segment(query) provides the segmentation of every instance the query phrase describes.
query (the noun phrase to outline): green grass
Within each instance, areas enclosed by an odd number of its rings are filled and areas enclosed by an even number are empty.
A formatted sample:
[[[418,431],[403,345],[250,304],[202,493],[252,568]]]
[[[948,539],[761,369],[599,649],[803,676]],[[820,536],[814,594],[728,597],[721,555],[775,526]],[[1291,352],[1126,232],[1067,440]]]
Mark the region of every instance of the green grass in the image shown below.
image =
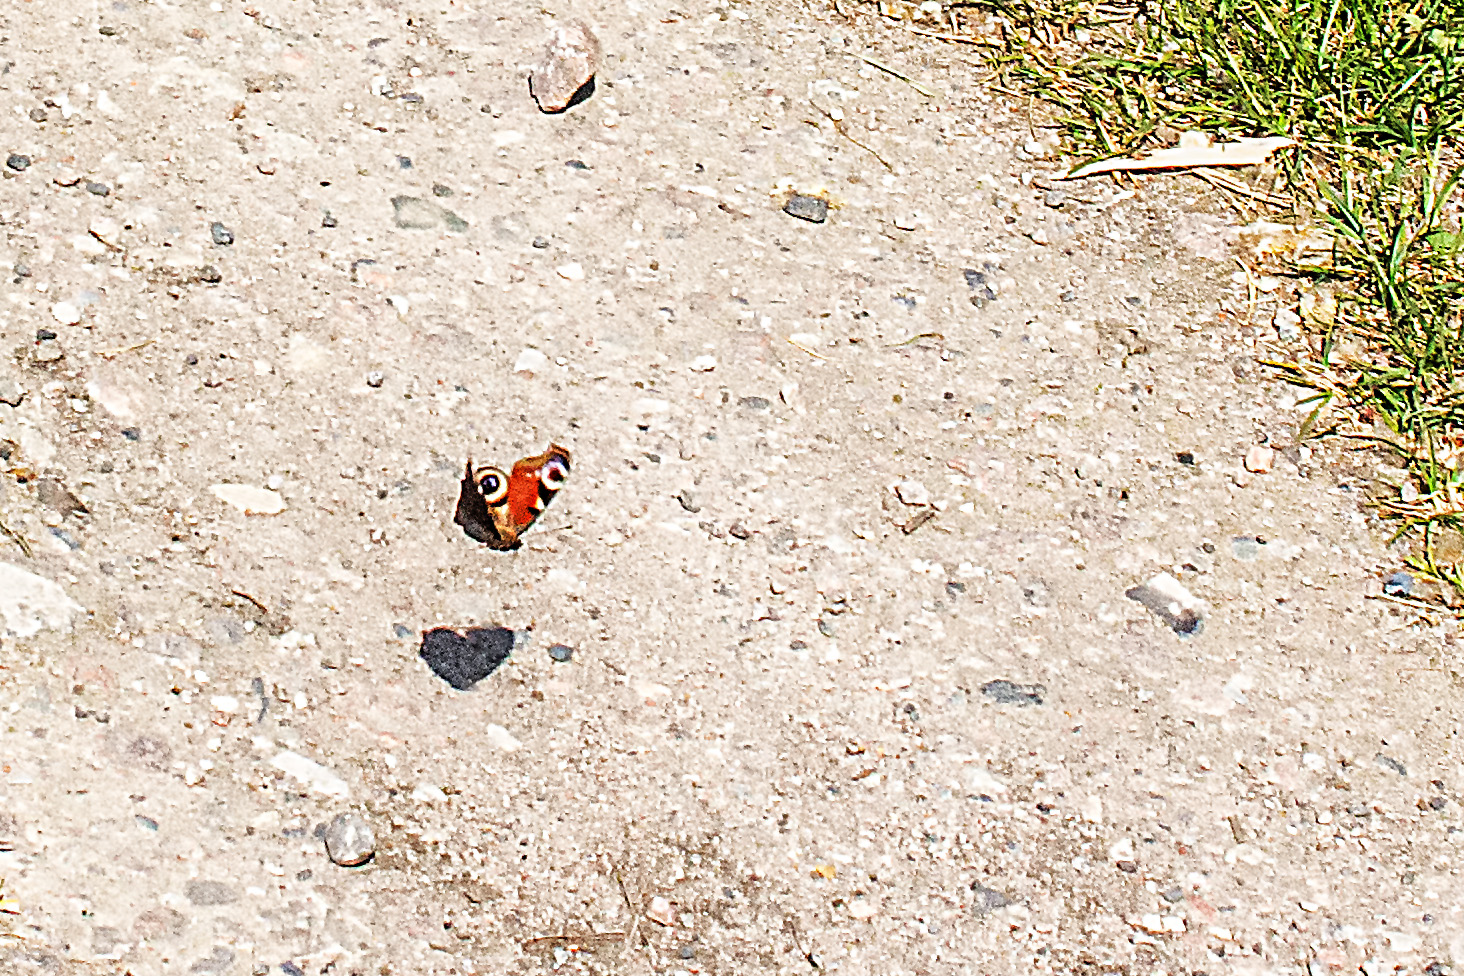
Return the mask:
[[[1464,0],[1323,0],[1178,0],[1129,3],[1086,0],[947,0],[947,10],[995,13],[1005,22],[1003,68],[1009,85],[1022,85],[1044,98],[1076,151],[1092,157],[1117,155],[1170,142],[1181,130],[1200,129],[1218,137],[1286,135],[1300,143],[1276,161],[1297,222],[1325,226],[1334,240],[1330,261],[1290,270],[1337,294],[1337,314],[1314,328],[1304,351],[1275,366],[1286,379],[1307,389],[1315,409],[1299,435],[1353,437],[1397,453],[1409,471],[1409,481],[1377,499],[1380,511],[1395,519],[1398,532],[1420,540],[1413,568],[1464,589],[1464,236],[1459,223],[1460,136],[1464,133]]]

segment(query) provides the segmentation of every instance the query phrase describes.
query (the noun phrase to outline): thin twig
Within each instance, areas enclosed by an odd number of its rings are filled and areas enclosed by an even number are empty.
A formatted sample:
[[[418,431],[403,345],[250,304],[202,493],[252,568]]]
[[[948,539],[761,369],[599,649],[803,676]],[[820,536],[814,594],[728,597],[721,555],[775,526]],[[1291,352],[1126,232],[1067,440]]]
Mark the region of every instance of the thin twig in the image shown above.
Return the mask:
[[[270,612],[268,607],[251,595],[244,591],[237,589],[231,589],[231,594],[245,599],[255,606],[263,613],[267,614]]]
[[[895,68],[856,52],[854,56],[879,70],[883,71],[908,84],[923,96],[933,98],[938,97],[938,93]]]
[[[1242,181],[1207,167],[1200,167],[1189,171],[1194,175],[1216,187],[1259,201],[1276,208],[1285,208],[1290,206],[1291,202],[1288,198],[1261,190],[1254,189]]]
[[[101,351],[100,355],[109,360],[128,352],[137,351],[153,344],[156,340],[151,338],[127,346]]]
[[[816,103],[810,102],[813,107],[827,118],[838,133],[855,145],[869,153],[891,173],[895,172],[893,166],[871,147],[854,138],[847,130],[840,119],[835,117]]]
[[[791,345],[816,359],[827,362],[830,361],[827,357],[821,355],[803,346],[796,342],[790,337],[785,337],[785,340]]]
[[[2,520],[0,520],[0,533],[2,533],[17,545],[28,559],[33,556],[33,551],[28,541],[21,535],[11,528]]]
[[[962,36],[955,34],[943,33],[916,28],[907,24],[904,28],[914,34],[940,40],[972,45],[996,48],[1001,48],[1001,45],[993,41]]]

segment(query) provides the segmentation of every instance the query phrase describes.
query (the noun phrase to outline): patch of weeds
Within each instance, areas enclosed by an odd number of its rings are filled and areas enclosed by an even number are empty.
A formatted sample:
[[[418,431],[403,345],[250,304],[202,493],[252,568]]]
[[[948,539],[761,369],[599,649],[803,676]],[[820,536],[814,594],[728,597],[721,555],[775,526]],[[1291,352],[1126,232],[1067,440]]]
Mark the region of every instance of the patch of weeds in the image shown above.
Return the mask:
[[[942,17],[956,28],[964,17],[999,38],[1003,53],[994,59],[1008,85],[1025,87],[1045,100],[1075,149],[1101,158],[1174,143],[1182,130],[1201,130],[1217,138],[1282,135],[1298,141],[1276,161],[1298,222],[1326,228],[1331,253],[1313,264],[1292,255],[1286,271],[1307,278],[1313,296],[1327,295],[1325,315],[1302,315],[1310,329],[1304,351],[1275,366],[1287,380],[1306,389],[1314,409],[1302,435],[1336,434],[1383,446],[1403,458],[1409,477],[1377,501],[1380,511],[1396,520],[1399,535],[1416,534],[1423,544],[1412,568],[1464,589],[1464,233],[1459,218],[1460,135],[1464,133],[1464,4],[1457,0],[1180,0],[1125,3],[1096,0],[960,0],[944,4]]]

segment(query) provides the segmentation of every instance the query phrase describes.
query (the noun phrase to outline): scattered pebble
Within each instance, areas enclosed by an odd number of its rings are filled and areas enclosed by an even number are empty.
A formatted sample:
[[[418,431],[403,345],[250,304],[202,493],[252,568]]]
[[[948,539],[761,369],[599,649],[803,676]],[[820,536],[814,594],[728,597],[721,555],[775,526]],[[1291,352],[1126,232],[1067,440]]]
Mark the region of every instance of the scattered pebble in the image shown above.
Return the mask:
[[[463,233],[469,228],[468,223],[452,211],[432,201],[412,196],[395,196],[390,199],[394,210],[394,223],[399,228],[417,230],[432,230],[444,228],[451,233]]]
[[[237,890],[222,882],[210,880],[192,880],[185,885],[185,896],[191,904],[202,906],[215,906],[231,904],[237,901],[239,896]]]
[[[373,370],[367,373],[365,381],[368,387],[375,389],[380,388],[384,383],[384,374],[378,370]]]
[[[983,885],[979,882],[972,882],[971,889],[973,896],[971,906],[972,913],[978,917],[983,917],[995,911],[1010,905],[1012,901],[1005,894],[995,889]]]
[[[76,325],[81,321],[82,315],[81,309],[71,302],[64,301],[53,304],[51,308],[52,318],[64,325]]]
[[[12,407],[17,407],[25,400],[26,390],[13,380],[8,378],[0,378],[0,403]]]
[[[1414,584],[1414,578],[1408,572],[1398,571],[1388,576],[1383,583],[1383,592],[1387,595],[1397,597],[1407,597],[1411,596]]]
[[[210,233],[212,241],[215,245],[224,246],[233,245],[235,238],[233,231],[220,222],[214,221],[210,226]]]
[[[573,648],[567,645],[555,643],[548,648],[548,653],[552,660],[561,663],[566,663],[571,661],[573,654]]]
[[[689,367],[690,370],[696,372],[710,372],[715,370],[717,365],[717,360],[712,355],[700,355],[693,360]]]
[[[65,518],[75,514],[84,514],[88,512],[86,505],[82,502],[55,477],[43,477],[37,480],[37,500],[43,505]]]
[[[73,615],[82,611],[82,607],[70,599],[59,584],[8,563],[0,562],[0,634],[20,638],[30,637],[43,629],[69,630]]]
[[[1174,632],[1184,638],[1200,633],[1203,628],[1203,616],[1200,602],[1178,580],[1166,573],[1160,573],[1151,578],[1147,583],[1131,588],[1124,593],[1127,598],[1143,605],[1167,624]]]
[[[484,729],[484,735],[489,743],[502,751],[508,752],[515,751],[521,747],[522,743],[504,727],[494,723],[489,723]]]
[[[44,108],[39,107],[35,107],[29,110],[28,115],[31,121],[38,123],[46,122],[48,114]]]
[[[676,922],[674,908],[669,900],[661,896],[653,897],[645,914],[649,920],[666,927],[674,927]]]
[[[513,366],[513,373],[531,379],[537,374],[542,372],[549,366],[549,360],[546,354],[539,350],[531,348],[525,348],[517,357]]]
[[[1265,473],[1270,471],[1274,461],[1275,451],[1271,448],[1264,445],[1255,445],[1248,450],[1244,458],[1244,464],[1245,470],[1254,473]]]
[[[6,160],[6,164],[9,169],[17,172],[21,172],[25,170],[31,165],[31,161],[30,157],[20,154],[10,154]]]
[[[794,193],[788,200],[783,208],[784,212],[791,216],[814,223],[824,223],[827,218],[829,207],[828,202],[820,197]]]
[[[106,197],[110,195],[111,189],[107,184],[94,181],[87,181],[84,186],[86,192],[99,197]]]
[[[324,841],[328,857],[338,865],[348,867],[358,866],[370,860],[374,854],[375,839],[369,823],[361,816],[353,811],[336,815],[325,830]]]
[[[683,489],[676,497],[679,504],[688,513],[695,514],[701,512],[701,507],[697,501],[693,492],[689,489]]]
[[[1404,763],[1392,757],[1382,753],[1375,754],[1375,762],[1380,766],[1402,776],[1408,776],[1407,768]]]
[[[570,281],[580,281],[584,279],[585,273],[582,265],[576,262],[570,262],[555,269],[556,274],[562,279]]]
[[[64,357],[64,351],[61,345],[54,336],[38,340],[32,355],[34,361],[39,364],[44,364],[56,362]]]
[[[998,297],[998,291],[990,276],[995,271],[995,265],[987,263],[983,265],[984,270],[963,269],[963,275],[970,293],[970,303],[979,308],[994,300]]]
[[[270,759],[270,765],[278,769],[317,792],[328,796],[345,797],[350,793],[348,784],[331,769],[300,754],[289,750],[281,750]]]
[[[892,224],[898,229],[904,231],[913,231],[917,229],[918,223],[918,218],[913,214],[903,214],[893,219]]]
[[[321,224],[322,228],[330,229],[338,226],[338,221],[336,217],[329,213],[326,213],[322,218]]]
[[[435,674],[456,690],[464,691],[494,672],[511,655],[514,644],[514,631],[501,627],[487,628],[470,628],[462,633],[446,628],[437,628],[423,633],[419,656]]]
[[[238,509],[247,515],[270,515],[277,514],[285,510],[286,504],[282,496],[277,492],[269,489],[240,484],[223,483],[210,486],[211,493],[224,502]]]
[[[1262,543],[1256,537],[1234,537],[1231,542],[1232,551],[1235,557],[1243,561],[1253,561],[1260,557]]]
[[[982,693],[997,703],[1022,707],[1040,705],[1044,703],[1045,688],[1042,684],[1020,685],[1005,679],[997,679],[986,683],[981,686]]]
[[[539,62],[534,66],[529,77],[530,93],[543,113],[559,113],[588,98],[594,89],[594,77],[598,69],[601,55],[600,42],[584,22],[577,21],[554,28]]]

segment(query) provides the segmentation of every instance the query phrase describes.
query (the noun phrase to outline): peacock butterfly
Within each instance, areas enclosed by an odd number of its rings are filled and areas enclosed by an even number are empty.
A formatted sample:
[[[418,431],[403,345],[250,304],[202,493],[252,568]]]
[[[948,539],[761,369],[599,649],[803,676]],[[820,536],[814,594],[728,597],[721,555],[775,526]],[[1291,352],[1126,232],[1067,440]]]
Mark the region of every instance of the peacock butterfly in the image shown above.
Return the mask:
[[[517,461],[506,474],[501,468],[485,466],[475,468],[471,459],[467,462],[454,519],[470,537],[496,550],[511,550],[519,548],[519,536],[530,527],[565,483],[570,471],[571,454],[567,449],[552,443],[544,453]]]

